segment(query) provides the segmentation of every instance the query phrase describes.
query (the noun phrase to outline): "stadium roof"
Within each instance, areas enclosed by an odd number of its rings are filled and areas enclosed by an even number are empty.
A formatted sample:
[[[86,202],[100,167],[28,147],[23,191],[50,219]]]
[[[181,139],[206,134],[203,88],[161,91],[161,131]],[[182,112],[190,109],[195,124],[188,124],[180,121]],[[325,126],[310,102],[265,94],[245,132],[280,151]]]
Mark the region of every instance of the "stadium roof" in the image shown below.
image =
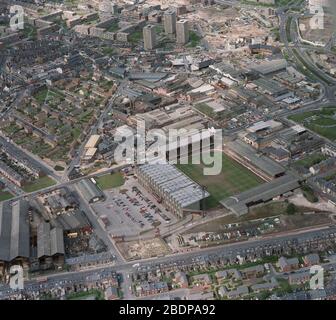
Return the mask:
[[[261,202],[266,202],[273,199],[273,198],[284,194],[288,192],[296,189],[300,187],[298,179],[291,175],[286,175],[266,183],[244,192],[234,196],[232,196],[219,202],[224,206],[239,215],[246,214],[248,211],[248,206]]]
[[[256,150],[254,148],[239,140],[237,140],[226,143],[227,147],[241,157],[252,163],[256,167],[268,175],[273,177],[285,172],[285,169],[280,165],[274,161],[265,156],[257,154]]]
[[[87,218],[82,212],[81,210],[77,210],[63,214],[57,216],[57,221],[60,227],[64,230],[71,230],[83,228],[89,226],[90,224]]]
[[[147,176],[148,180],[159,189],[166,193],[171,199],[181,207],[184,208],[203,199],[208,197],[210,194],[206,191],[202,189],[203,188],[180,171],[174,166],[169,164],[146,164],[138,167],[139,171],[144,175]]]
[[[39,224],[37,231],[37,254],[38,258],[45,256],[50,256],[50,224],[45,222],[43,222]]]

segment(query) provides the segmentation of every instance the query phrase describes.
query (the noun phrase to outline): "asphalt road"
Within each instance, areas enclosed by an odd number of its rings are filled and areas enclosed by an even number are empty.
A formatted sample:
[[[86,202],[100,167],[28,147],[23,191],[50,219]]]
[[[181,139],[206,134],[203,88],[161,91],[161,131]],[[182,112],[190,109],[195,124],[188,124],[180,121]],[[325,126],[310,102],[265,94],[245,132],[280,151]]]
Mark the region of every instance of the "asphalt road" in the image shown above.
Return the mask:
[[[296,240],[300,243],[304,243],[306,240],[317,239],[323,235],[327,235],[332,233],[336,233],[336,227],[330,227],[332,228],[315,229],[317,230],[296,232],[289,234],[274,236],[262,239],[252,239],[248,241],[239,243],[231,244],[210,248],[174,255],[138,261],[126,262],[120,262],[115,266],[95,267],[90,270],[71,272],[56,273],[48,276],[46,281],[42,284],[46,288],[53,288],[68,282],[75,283],[85,281],[85,278],[91,275],[103,276],[107,272],[115,271],[122,274],[127,277],[127,274],[136,271],[138,267],[133,267],[134,264],[139,263],[139,269],[140,268],[148,267],[149,268],[167,263],[176,265],[184,263],[188,261],[191,262],[205,256],[226,256],[237,255],[247,250],[253,249],[266,246],[284,244],[291,240]],[[36,290],[40,287],[37,279],[26,281],[25,286],[27,290]],[[0,299],[6,297],[10,292],[7,286],[2,286],[0,289]],[[123,286],[128,286],[130,282],[127,280]]]

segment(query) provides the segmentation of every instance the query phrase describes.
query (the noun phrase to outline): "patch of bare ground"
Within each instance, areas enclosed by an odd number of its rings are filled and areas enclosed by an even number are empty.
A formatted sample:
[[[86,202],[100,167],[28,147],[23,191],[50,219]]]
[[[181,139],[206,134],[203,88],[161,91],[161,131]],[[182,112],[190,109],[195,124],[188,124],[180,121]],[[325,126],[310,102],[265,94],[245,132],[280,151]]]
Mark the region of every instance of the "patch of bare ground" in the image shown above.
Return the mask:
[[[280,217],[282,229],[280,226],[280,229],[287,230],[304,228],[321,225],[328,224],[332,221],[329,214],[323,213],[315,213],[309,214],[299,213],[294,215],[288,216],[284,215]]]
[[[287,215],[287,209],[288,203],[282,201],[272,202],[251,208],[249,213],[243,216],[239,217],[233,214],[220,217],[191,228],[185,231],[185,233],[210,232],[220,232],[228,229],[228,224],[243,223],[243,225],[252,224],[255,220],[276,217],[280,217],[281,222],[278,229],[284,230],[288,229],[309,227],[310,226],[326,224],[332,222],[328,214],[319,212],[311,213],[312,209],[307,207],[299,206],[296,207],[296,213],[293,215]],[[235,229],[232,225],[231,228]]]

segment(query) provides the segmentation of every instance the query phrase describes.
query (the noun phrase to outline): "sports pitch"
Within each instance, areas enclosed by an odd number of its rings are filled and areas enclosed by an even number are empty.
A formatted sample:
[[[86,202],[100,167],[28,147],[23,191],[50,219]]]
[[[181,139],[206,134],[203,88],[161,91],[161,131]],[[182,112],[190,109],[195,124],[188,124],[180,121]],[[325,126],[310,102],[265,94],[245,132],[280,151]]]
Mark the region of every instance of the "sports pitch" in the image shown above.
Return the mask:
[[[220,156],[222,156],[222,168],[220,174],[216,175],[209,175],[207,176],[203,175],[203,168],[207,166],[203,164],[191,164],[190,159],[188,164],[176,164],[177,168],[183,172],[196,182],[205,187],[211,196],[207,199],[206,206],[207,209],[212,208],[217,206],[220,200],[233,195],[247,190],[262,184],[264,181],[249,170],[223,153],[217,152],[216,151],[215,156],[220,162]]]

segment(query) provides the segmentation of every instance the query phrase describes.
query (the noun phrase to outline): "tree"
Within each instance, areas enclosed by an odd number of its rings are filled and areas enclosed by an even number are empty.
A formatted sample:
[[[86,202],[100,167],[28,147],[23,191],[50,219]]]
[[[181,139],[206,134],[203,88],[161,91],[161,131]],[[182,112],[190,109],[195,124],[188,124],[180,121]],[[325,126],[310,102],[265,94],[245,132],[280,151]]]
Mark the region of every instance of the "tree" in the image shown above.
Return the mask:
[[[292,203],[289,203],[287,207],[286,211],[288,215],[293,215],[295,214],[297,210],[296,206]]]

